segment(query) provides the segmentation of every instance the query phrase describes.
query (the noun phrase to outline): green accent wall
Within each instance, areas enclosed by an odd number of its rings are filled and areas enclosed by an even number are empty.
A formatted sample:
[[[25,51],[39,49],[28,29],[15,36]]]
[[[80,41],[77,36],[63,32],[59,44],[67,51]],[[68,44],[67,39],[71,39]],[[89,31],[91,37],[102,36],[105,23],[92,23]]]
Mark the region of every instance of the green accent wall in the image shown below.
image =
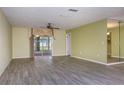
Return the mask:
[[[100,21],[99,21],[85,25],[72,29],[71,29],[66,32],[70,32],[71,34],[71,48],[72,56],[84,58],[91,60],[107,63],[107,34],[106,36],[107,30],[107,20],[102,20]]]

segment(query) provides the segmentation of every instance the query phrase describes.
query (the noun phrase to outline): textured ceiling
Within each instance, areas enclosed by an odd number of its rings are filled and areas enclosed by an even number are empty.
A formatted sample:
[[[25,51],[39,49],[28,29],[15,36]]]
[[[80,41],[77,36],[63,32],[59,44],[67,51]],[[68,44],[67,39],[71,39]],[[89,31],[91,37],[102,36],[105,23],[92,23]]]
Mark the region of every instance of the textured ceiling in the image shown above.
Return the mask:
[[[82,25],[97,21],[97,20],[106,19],[114,18],[124,20],[124,17],[122,17],[124,14],[124,8],[116,8],[112,7],[110,8],[90,7],[89,8],[87,7],[54,7],[31,7],[25,8],[19,7],[21,8],[13,7],[14,8],[6,7],[8,8],[5,7],[1,8],[5,15],[8,19],[10,23],[14,26],[32,27],[46,27],[47,23],[53,23],[55,27],[56,26],[59,27],[63,29],[68,29],[80,26],[81,25]],[[77,12],[72,12],[67,10],[69,9],[75,9],[80,10]]]

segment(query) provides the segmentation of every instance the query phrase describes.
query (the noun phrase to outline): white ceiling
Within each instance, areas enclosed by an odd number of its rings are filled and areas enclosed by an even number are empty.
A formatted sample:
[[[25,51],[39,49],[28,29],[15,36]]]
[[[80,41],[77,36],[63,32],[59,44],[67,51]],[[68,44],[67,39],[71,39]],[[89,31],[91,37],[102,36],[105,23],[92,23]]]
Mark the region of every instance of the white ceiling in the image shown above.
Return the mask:
[[[18,7],[9,8],[11,7],[5,7],[1,8],[5,15],[8,19],[10,23],[14,26],[32,27],[38,27],[43,26],[41,27],[46,27],[47,23],[53,23],[55,27],[56,26],[59,27],[63,29],[68,29],[80,26],[81,25],[82,25],[97,21],[97,20],[113,18],[120,18],[122,20],[124,20],[124,8],[110,8],[90,7],[71,7],[27,7],[29,8],[20,7],[16,8]],[[75,9],[80,10],[77,12],[71,12],[67,10],[69,9]],[[121,18],[120,17],[121,15]]]

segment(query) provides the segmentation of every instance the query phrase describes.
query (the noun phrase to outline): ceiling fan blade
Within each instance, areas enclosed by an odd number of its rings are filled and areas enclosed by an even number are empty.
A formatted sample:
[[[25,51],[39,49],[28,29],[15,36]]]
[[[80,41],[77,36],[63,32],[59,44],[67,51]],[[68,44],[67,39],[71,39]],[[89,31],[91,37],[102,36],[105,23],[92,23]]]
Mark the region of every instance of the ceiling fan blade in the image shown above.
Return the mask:
[[[42,26],[38,27],[41,28],[45,29],[47,27]]]
[[[48,23],[48,26],[51,26],[51,23]]]
[[[59,29],[61,28],[53,27],[53,29]]]

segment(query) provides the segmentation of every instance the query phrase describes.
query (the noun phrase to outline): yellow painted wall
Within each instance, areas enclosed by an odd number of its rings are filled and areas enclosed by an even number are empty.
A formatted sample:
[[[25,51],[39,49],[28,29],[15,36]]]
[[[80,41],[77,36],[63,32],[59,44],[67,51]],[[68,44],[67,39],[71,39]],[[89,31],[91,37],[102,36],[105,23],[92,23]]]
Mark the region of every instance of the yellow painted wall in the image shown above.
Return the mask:
[[[55,38],[55,40],[53,40],[53,48],[52,55],[55,56],[65,56],[66,54],[66,32],[63,30],[54,30]]]
[[[30,39],[29,41],[30,36],[31,32],[30,34],[31,29],[29,28],[17,27],[13,27],[12,30],[12,38],[13,44],[12,42],[13,48],[12,46],[13,54],[12,52],[13,58],[29,58],[30,56]],[[55,40],[53,40],[53,44],[52,49],[53,47],[52,54],[54,56],[61,56],[66,55],[66,39],[65,35],[66,35],[64,30],[55,30],[54,32],[55,36]]]
[[[121,26],[120,31],[120,57],[123,57],[124,59],[124,26]]]
[[[96,22],[85,25],[84,26],[80,26],[80,27],[69,30],[70,33],[71,31],[71,44],[72,56],[84,58],[91,60],[103,62],[107,63],[107,34],[106,36],[107,30],[107,20],[102,20],[97,22]]]
[[[11,26],[6,19],[6,18],[0,9],[0,76],[2,74],[5,69],[8,65],[12,58],[12,46],[11,43],[12,45],[11,32]]]
[[[30,38],[29,40],[30,36],[30,33],[31,29],[29,28],[17,27],[13,27],[12,30],[12,49],[13,53],[12,51],[12,57],[15,58],[29,58],[30,56]]]

